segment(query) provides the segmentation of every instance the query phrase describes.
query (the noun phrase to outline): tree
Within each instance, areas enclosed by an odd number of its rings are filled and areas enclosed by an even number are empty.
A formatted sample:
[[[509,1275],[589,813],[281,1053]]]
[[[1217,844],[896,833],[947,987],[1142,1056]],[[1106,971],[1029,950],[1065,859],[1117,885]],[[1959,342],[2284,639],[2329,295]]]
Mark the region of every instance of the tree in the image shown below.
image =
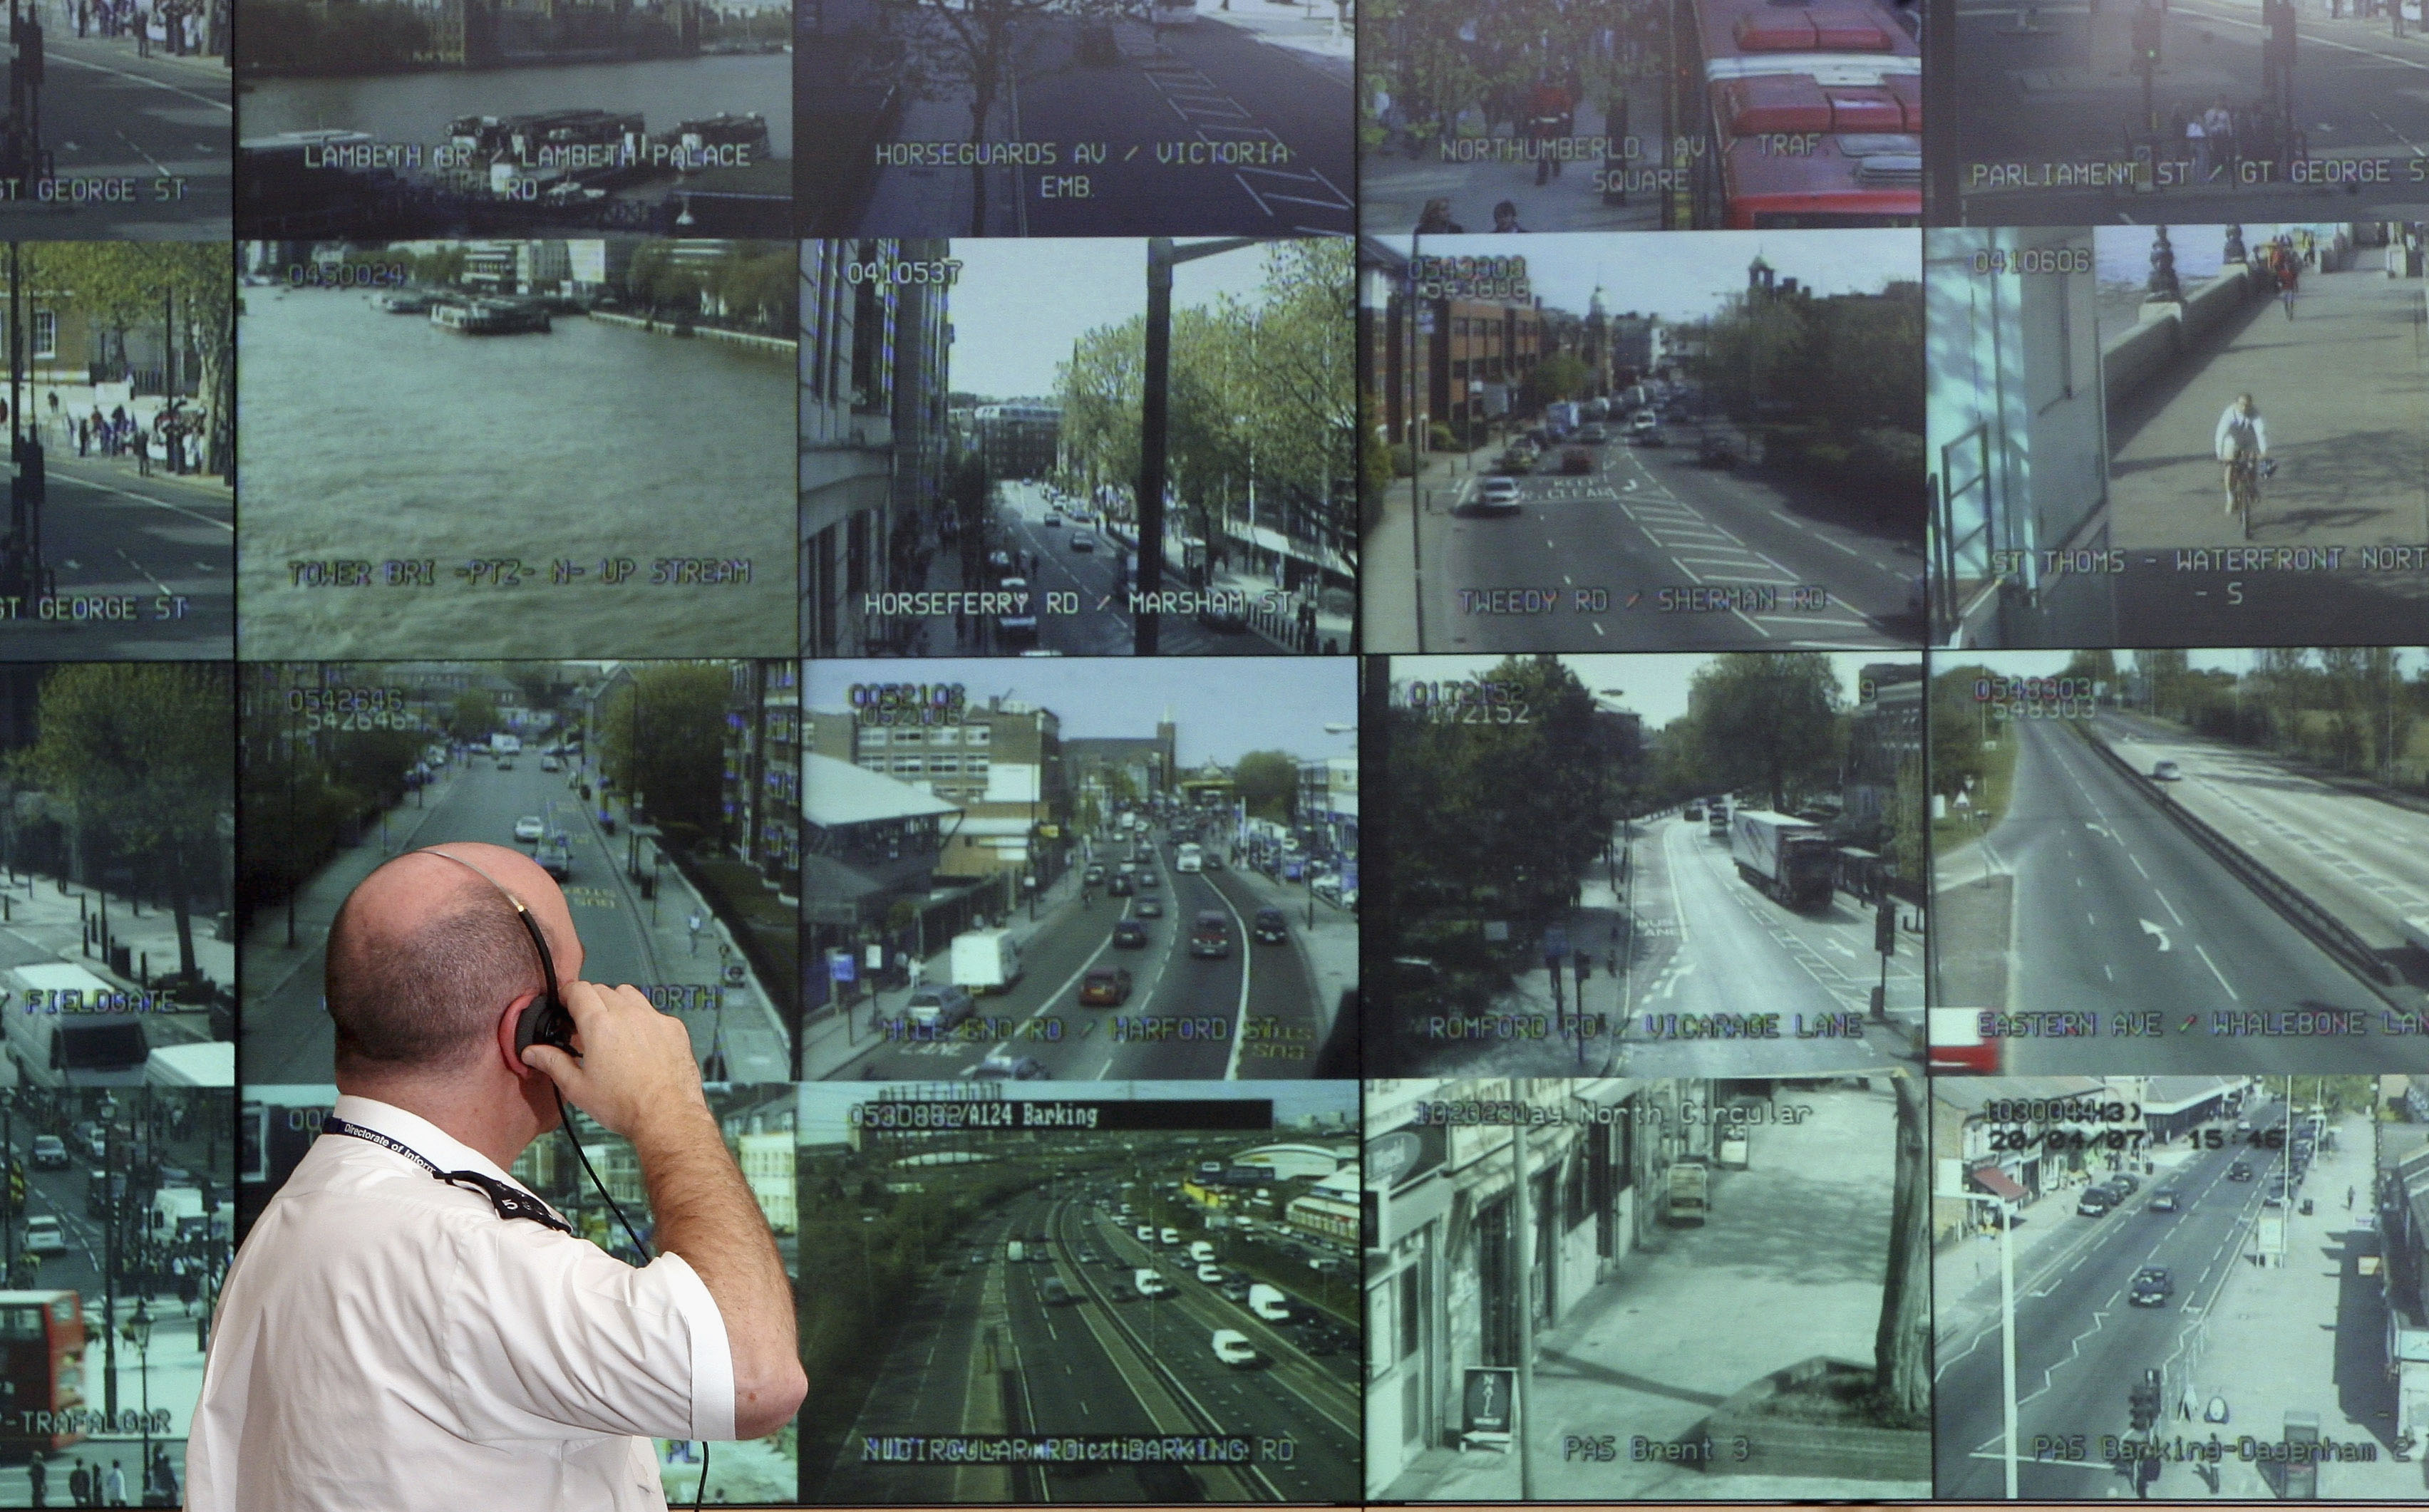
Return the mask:
[[[1585,363],[1572,353],[1561,352],[1543,358],[1527,374],[1523,391],[1526,408],[1539,411],[1549,403],[1578,398],[1584,393],[1591,377]]]
[[[498,729],[498,706],[494,695],[486,688],[469,687],[457,692],[453,698],[446,718],[447,731],[455,738],[469,743],[485,742]]]
[[[38,288],[65,290],[65,302],[84,311],[97,328],[120,334],[171,320],[174,347],[193,354],[199,369],[199,401],[208,423],[205,468],[226,478],[234,468],[236,293],[234,263],[224,245],[204,242],[59,241],[27,246],[28,278]]]
[[[107,836],[126,858],[159,863],[174,918],[181,978],[196,980],[189,878],[213,855],[233,814],[234,765],[233,694],[227,668],[212,664],[70,664],[54,668],[43,680],[38,702],[39,733],[33,745],[13,758],[21,772],[74,811],[76,822]]]
[[[1875,1345],[1876,1408],[1888,1426],[1928,1428],[1932,1421],[1932,1358],[1928,1091],[1922,1078],[1897,1072],[1889,1076],[1896,1098],[1895,1171],[1886,1274]]]
[[[1981,665],[1966,665],[1941,671],[1933,680],[1927,723],[1929,758],[1928,774],[1931,792],[1951,798],[1966,791],[1985,775],[1988,716],[1984,703],[1975,696],[1978,683],[1994,674]]]
[[[1299,764],[1297,758],[1281,751],[1251,751],[1241,756],[1233,765],[1233,784],[1250,815],[1288,823],[1295,811]]]
[[[722,663],[645,663],[630,668],[631,676],[619,683],[601,711],[599,729],[592,732],[605,766],[632,800],[643,803],[657,822],[687,825],[703,833],[715,833],[721,820],[726,707],[730,697],[731,672]]]
[[[1755,652],[1714,658],[1694,675],[1690,698],[1710,788],[1755,789],[1766,795],[1770,808],[1787,813],[1803,797],[1832,786],[1842,733],[1843,698],[1828,659],[1820,652]]]

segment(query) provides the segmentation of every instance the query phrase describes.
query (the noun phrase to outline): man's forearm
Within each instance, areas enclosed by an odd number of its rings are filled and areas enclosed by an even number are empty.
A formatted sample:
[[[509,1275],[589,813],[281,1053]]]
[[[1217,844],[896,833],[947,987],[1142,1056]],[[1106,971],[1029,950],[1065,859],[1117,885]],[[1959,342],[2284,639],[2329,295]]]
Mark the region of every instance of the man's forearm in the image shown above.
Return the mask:
[[[725,1323],[734,1361],[738,1431],[748,1438],[772,1430],[798,1404],[799,1361],[792,1291],[764,1218],[706,1108],[695,1105],[666,1109],[636,1128],[633,1139],[657,1224],[657,1247],[680,1255],[702,1279]]]

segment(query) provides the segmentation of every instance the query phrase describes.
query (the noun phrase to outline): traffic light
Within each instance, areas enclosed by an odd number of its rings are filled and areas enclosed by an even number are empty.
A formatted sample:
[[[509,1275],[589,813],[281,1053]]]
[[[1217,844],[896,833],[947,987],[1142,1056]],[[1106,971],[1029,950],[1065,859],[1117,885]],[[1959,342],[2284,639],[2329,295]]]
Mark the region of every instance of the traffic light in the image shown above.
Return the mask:
[[[2145,1432],[2155,1429],[2160,1419],[2162,1409],[2160,1386],[2155,1372],[2146,1373],[2145,1378],[2132,1389],[2129,1398],[2130,1420],[2132,1430]]]

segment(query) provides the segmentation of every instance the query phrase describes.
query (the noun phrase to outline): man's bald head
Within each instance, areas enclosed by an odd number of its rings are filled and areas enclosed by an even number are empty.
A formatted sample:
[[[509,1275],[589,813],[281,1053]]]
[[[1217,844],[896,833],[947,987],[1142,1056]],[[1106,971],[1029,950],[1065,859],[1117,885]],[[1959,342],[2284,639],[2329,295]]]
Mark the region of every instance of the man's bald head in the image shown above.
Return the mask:
[[[561,983],[577,973],[581,955],[561,894],[544,871],[518,850],[473,843],[450,843],[440,854],[411,852],[386,863],[358,884],[337,914],[327,943],[324,992],[336,1030],[337,1068],[341,1076],[461,1070],[490,1049],[499,1014],[514,999],[544,990],[538,955],[502,888],[523,899],[546,932]]]

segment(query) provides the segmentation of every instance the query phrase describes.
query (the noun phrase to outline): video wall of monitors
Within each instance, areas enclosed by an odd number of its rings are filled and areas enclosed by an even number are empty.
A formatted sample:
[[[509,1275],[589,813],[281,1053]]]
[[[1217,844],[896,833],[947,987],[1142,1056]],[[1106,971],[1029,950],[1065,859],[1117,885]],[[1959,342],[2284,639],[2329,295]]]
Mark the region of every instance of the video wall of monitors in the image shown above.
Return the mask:
[[[221,1281],[339,1094],[322,957],[337,905],[385,859],[450,839],[520,846],[564,891],[594,979],[631,982],[688,1027],[713,1108],[794,1277],[809,1396],[793,1424],[712,1456],[709,1499],[759,1506],[2421,1501],[2429,1484],[2429,100],[2420,0],[22,0],[0,131],[0,353],[9,486],[0,547],[0,1505],[175,1504]],[[627,1241],[555,1139],[512,1173],[610,1251]],[[575,1135],[619,1205],[648,1205],[631,1149],[578,1115]],[[670,1499],[701,1491],[697,1444],[657,1446]]]

